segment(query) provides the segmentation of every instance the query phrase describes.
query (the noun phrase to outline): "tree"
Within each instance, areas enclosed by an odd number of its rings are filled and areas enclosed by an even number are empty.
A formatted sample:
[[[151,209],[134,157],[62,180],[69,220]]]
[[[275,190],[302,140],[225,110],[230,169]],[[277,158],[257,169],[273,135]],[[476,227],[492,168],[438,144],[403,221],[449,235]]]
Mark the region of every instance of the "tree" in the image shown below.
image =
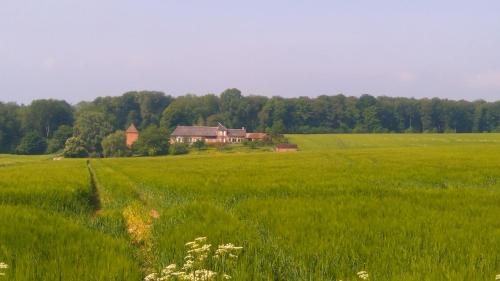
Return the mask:
[[[377,106],[372,106],[365,108],[363,112],[363,117],[364,124],[369,132],[379,132],[383,131],[383,130],[379,117],[379,111]]]
[[[13,103],[9,103],[5,104],[0,102],[0,153],[11,153],[15,151],[15,148],[18,143],[21,137],[21,132],[20,128],[21,126],[19,118],[19,106]]]
[[[48,143],[48,147],[47,151],[50,153],[54,153],[64,148],[64,147],[66,140],[70,138],[73,134],[73,128],[67,125],[61,125],[54,133],[52,138],[50,139]]]
[[[124,131],[117,131],[104,138],[102,142],[103,154],[106,157],[121,157],[130,155],[130,151],[126,145],[126,136]]]
[[[140,128],[145,128],[151,125],[159,126],[160,122],[161,115],[163,111],[172,101],[172,96],[165,96],[165,94],[160,92],[138,92],[136,95],[136,101],[139,105],[141,118]]]
[[[35,100],[24,110],[23,127],[25,131],[36,131],[40,136],[44,136],[46,138],[50,138],[55,130],[62,125],[67,125],[71,126],[73,123],[73,109],[66,101],[47,99],[49,100]]]
[[[45,153],[47,147],[47,143],[45,139],[35,132],[31,132],[27,134],[21,139],[21,143],[19,145],[16,149],[16,153],[19,154],[24,154],[28,155],[41,154]]]
[[[87,151],[92,154],[99,155],[102,153],[102,149],[101,142],[108,134],[112,132],[112,128],[111,124],[107,121],[104,114],[97,112],[84,112],[79,114],[75,122],[74,130],[75,136],[79,137],[83,143]]]
[[[240,90],[234,88],[225,90],[220,96],[220,111],[224,117],[222,121],[226,126],[234,128],[238,128],[246,125],[243,123],[246,118],[246,113],[247,105],[246,101],[241,94]]]
[[[86,157],[88,156],[88,152],[86,148],[85,147],[85,143],[78,137],[71,137],[66,141],[65,146],[63,153],[64,157],[69,158],[79,158]]]
[[[133,146],[133,151],[139,155],[150,156],[154,156],[167,154],[169,145],[168,135],[164,129],[160,129],[153,125],[152,125],[143,130],[138,139]]]
[[[176,98],[163,112],[161,120],[161,127],[170,131],[178,125],[191,125],[195,123],[198,119],[200,115],[199,112],[201,108],[199,103],[200,99],[198,97],[191,95],[187,95],[185,96]]]

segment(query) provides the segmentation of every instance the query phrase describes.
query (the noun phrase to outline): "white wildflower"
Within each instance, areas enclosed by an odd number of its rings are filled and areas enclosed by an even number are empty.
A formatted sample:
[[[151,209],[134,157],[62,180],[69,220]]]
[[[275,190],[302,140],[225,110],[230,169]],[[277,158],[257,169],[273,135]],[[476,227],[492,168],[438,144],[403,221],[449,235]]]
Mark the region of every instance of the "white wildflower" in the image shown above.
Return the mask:
[[[218,259],[218,258],[222,257],[229,256],[229,258],[236,259],[238,258],[238,255],[236,255],[236,252],[242,249],[243,249],[243,247],[239,247],[232,244],[233,243],[229,243],[227,244],[219,245],[218,248],[215,253],[214,258]]]
[[[192,260],[187,260],[184,264],[182,268],[184,270],[188,270],[192,268],[194,263]]]
[[[179,272],[173,272],[169,275],[181,277],[182,276],[186,275],[186,272],[182,272],[183,271]]]
[[[193,240],[199,243],[205,242],[207,239],[207,237],[199,237],[197,238],[196,238]]]
[[[177,268],[176,264],[171,264],[167,266],[166,269],[173,270],[175,270],[176,266]]]
[[[369,275],[367,271],[361,271],[357,273],[358,277],[363,280],[369,280]]]
[[[158,274],[156,273],[152,273],[148,275],[144,278],[144,281],[156,281],[158,278]]]
[[[173,272],[174,272],[177,266],[175,265],[177,264],[171,264],[167,266],[161,271],[163,275],[168,275]]]
[[[203,281],[215,280],[218,273],[205,268],[205,262],[209,256],[213,258],[218,258],[222,256],[227,256],[233,259],[237,259],[236,251],[242,249],[242,247],[237,247],[232,244],[231,243],[219,246],[215,254],[211,249],[212,244],[205,244],[207,237],[199,237],[185,244],[188,249],[187,254],[184,258],[184,263],[180,271],[177,271],[177,267],[176,264],[172,264],[164,268],[158,273],[152,273],[145,277],[144,281],[164,281],[168,280]],[[225,272],[220,272],[221,278],[227,280],[233,278]]]
[[[199,278],[196,280],[209,280],[213,279],[216,275],[217,273],[210,270],[204,269],[199,269],[201,270],[197,270],[193,273],[195,273],[196,278]]]
[[[194,248],[188,251],[188,253],[198,253],[205,252],[210,250],[211,244],[205,244],[200,247],[196,248]]]
[[[500,274],[497,274],[495,278],[495,280],[500,280]]]
[[[0,262],[0,276],[4,276],[7,275],[3,272],[1,272],[5,269],[9,269],[7,268],[9,267],[6,263]]]

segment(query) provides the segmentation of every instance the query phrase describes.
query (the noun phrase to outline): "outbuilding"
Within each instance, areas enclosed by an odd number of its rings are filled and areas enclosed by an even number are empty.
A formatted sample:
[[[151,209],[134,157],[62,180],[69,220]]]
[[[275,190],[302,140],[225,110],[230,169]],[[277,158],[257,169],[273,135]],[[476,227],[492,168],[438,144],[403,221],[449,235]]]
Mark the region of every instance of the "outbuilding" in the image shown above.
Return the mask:
[[[278,144],[277,146],[276,144],[275,151],[278,152],[294,152],[298,150],[298,146],[295,144]]]
[[[126,143],[127,147],[131,148],[134,143],[138,140],[139,136],[139,132],[138,130],[133,123],[128,127],[128,128],[125,133],[126,135]]]

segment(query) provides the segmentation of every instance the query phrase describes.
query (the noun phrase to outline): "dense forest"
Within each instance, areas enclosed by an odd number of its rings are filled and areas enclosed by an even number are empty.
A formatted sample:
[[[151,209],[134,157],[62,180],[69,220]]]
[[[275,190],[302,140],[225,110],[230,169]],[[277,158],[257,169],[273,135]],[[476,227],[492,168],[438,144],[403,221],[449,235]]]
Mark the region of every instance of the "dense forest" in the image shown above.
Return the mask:
[[[141,130],[154,126],[170,133],[176,125],[214,125],[220,122],[231,128],[247,127],[247,131],[262,131],[278,133],[445,133],[500,132],[500,102],[470,101],[456,101],[436,98],[430,99],[421,99],[364,95],[357,97],[338,95],[331,96],[323,95],[315,98],[305,97],[290,98],[257,96],[243,96],[238,89],[228,89],[219,95],[209,94],[202,96],[189,95],[173,97],[160,92],[143,91],[139,92],[128,92],[120,96],[112,97],[100,97],[90,102],[83,102],[73,105],[61,100],[34,100],[30,105],[20,105],[13,103],[0,103],[0,153],[11,153],[30,154],[51,153],[61,150],[69,137],[76,136],[85,141],[88,151],[101,151],[100,143],[107,136],[118,130],[124,130],[132,122]]]

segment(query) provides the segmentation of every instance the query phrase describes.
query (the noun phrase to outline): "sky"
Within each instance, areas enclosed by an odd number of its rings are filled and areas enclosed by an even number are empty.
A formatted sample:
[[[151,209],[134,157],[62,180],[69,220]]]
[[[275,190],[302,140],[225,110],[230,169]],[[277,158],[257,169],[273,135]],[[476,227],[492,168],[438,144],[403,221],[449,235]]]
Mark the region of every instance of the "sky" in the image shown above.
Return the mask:
[[[47,98],[64,99],[72,103],[101,96],[115,96],[131,90],[159,90],[171,95],[219,93],[228,88],[238,88],[246,95],[256,94],[270,96],[278,95],[287,97],[343,94],[357,96],[364,94],[422,98],[427,97],[474,100],[500,100],[500,1],[424,0],[415,1],[361,0],[338,1],[258,0],[247,1],[135,0],[0,0],[0,101],[12,101],[26,104],[35,99]]]

